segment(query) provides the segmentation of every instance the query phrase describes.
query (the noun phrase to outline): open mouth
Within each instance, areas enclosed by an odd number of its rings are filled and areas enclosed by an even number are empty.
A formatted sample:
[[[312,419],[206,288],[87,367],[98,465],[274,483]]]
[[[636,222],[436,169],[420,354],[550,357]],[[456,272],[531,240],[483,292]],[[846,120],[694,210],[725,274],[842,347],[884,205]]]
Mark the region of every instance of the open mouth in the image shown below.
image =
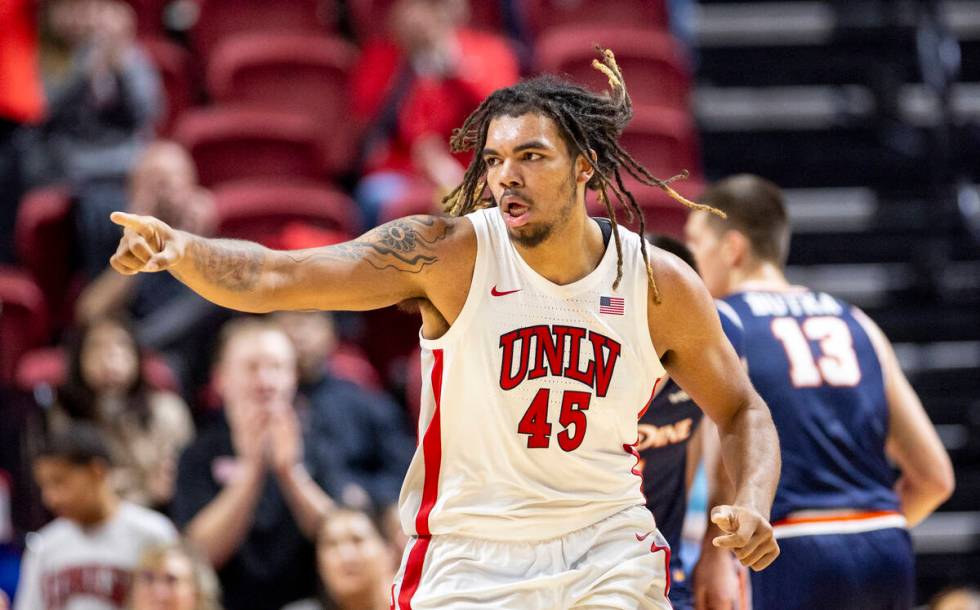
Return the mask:
[[[503,202],[502,209],[504,219],[506,224],[511,227],[519,227],[527,223],[529,212],[529,206],[519,199],[513,198],[508,198]]]

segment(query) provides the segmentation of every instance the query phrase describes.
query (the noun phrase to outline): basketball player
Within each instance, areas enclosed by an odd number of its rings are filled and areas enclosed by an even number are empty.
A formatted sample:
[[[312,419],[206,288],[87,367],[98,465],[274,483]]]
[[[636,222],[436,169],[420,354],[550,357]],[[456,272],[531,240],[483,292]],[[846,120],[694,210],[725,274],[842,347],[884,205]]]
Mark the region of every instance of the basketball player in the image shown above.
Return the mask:
[[[726,465],[737,486],[732,503],[715,509],[723,533],[715,543],[736,550],[755,570],[765,568],[779,554],[767,519],[779,471],[778,441],[767,408],[752,388],[721,328],[711,299],[696,274],[673,256],[647,249],[644,239],[609,222],[604,229],[585,214],[585,188],[596,187],[611,212],[610,191],[639,211],[623,186],[622,171],[681,197],[635,163],[616,141],[633,112],[613,54],[605,52],[599,68],[609,77],[612,93],[599,95],[548,76],[493,92],[453,135],[453,149],[477,151],[461,183],[444,201],[453,218],[416,216],[384,224],[352,242],[305,251],[275,252],[250,243],[206,239],[174,230],[154,218],[114,213],[125,232],[111,265],[124,274],[166,269],[204,297],[227,307],[254,312],[288,309],[365,310],[416,299],[423,317],[420,339],[424,377],[419,446],[400,495],[401,524],[411,536],[392,590],[392,606],[400,610],[667,608],[667,547],[643,501],[636,464],[637,418],[665,369],[719,425]],[[480,196],[488,188],[496,207],[487,208]]]
[[[684,229],[707,288],[740,324],[732,343],[746,362],[752,383],[771,406],[783,449],[784,465],[771,517],[782,551],[780,561],[764,573],[752,574],[752,596],[755,610],[831,608],[835,610],[906,609],[914,605],[914,565],[907,527],[921,521],[950,495],[954,483],[950,461],[919,400],[901,370],[891,346],[879,328],[861,311],[828,294],[788,284],[783,271],[789,243],[789,227],[781,193],[774,184],[753,175],[738,175],[722,181],[707,191],[703,201],[728,214],[725,220],[695,210]],[[731,592],[709,591],[732,564],[709,544],[694,575],[701,608],[723,607]],[[890,461],[897,465],[901,474],[896,482]]]

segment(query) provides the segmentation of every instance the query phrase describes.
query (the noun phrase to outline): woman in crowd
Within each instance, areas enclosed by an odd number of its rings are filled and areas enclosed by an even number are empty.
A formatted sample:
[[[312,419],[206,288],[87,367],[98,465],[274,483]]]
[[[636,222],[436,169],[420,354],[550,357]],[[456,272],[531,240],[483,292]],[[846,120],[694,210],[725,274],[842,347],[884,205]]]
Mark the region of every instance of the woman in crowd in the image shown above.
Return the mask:
[[[153,547],[145,551],[134,574],[130,605],[131,610],[221,610],[218,579],[210,565],[195,551],[184,542]]]
[[[56,403],[50,414],[49,427],[55,431],[72,419],[91,421],[101,428],[109,441],[116,469],[113,474],[114,488],[124,499],[153,508],[166,508],[172,496],[178,454],[193,436],[193,425],[186,404],[176,394],[150,389],[144,376],[141,353],[129,324],[120,318],[101,318],[83,326],[69,347],[67,361],[67,381],[58,391]]]
[[[387,610],[390,606],[390,587],[393,576],[393,562],[392,551],[374,520],[365,512],[352,509],[340,509],[331,513],[320,529],[317,544],[318,568],[327,596],[332,603],[329,607],[339,610]]]

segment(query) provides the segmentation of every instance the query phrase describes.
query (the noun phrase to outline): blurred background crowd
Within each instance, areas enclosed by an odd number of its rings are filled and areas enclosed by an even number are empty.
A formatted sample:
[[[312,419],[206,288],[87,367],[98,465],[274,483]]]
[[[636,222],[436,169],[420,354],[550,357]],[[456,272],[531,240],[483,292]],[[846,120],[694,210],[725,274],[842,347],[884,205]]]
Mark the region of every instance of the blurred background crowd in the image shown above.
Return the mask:
[[[602,90],[604,78],[590,67],[595,43],[613,48],[626,77],[636,116],[620,141],[637,159],[660,178],[690,171],[677,190],[695,200],[707,181],[737,172],[756,172],[785,187],[794,231],[789,277],[865,308],[890,336],[956,467],[957,491],[943,509],[915,531],[922,603],[950,585],[980,583],[980,164],[980,1],[825,0],[93,0],[0,0],[0,588],[12,596],[20,579],[17,610],[34,610],[39,597],[95,586],[110,607],[208,609],[244,610],[291,608],[387,609],[388,588],[404,541],[393,505],[415,444],[420,379],[416,314],[395,308],[360,314],[291,313],[239,319],[190,292],[167,273],[124,277],[106,268],[120,233],[107,219],[114,209],[152,215],[194,233],[254,240],[274,248],[300,248],[342,242],[379,223],[411,213],[439,213],[439,197],[459,182],[468,158],[449,151],[448,136],[486,95],[527,75],[550,71]],[[656,189],[632,188],[654,232],[678,237],[687,213]],[[55,570],[43,561],[21,562],[26,544],[51,563],[114,552],[130,559],[131,574]],[[318,517],[335,505],[346,507],[321,528]],[[103,524],[97,539],[79,533],[92,524]],[[970,591],[945,595],[972,605]],[[55,516],[63,522],[32,537]]]

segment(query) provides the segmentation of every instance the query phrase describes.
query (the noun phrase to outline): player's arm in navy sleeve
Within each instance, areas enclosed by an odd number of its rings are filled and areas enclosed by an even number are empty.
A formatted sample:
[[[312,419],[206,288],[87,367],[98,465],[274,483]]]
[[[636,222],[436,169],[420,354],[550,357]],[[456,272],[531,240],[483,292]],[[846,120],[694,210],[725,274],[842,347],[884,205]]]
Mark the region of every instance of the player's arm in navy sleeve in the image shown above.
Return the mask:
[[[906,520],[913,526],[928,516],[953,493],[955,482],[951,461],[919,398],[903,372],[891,344],[877,325],[864,313],[854,307],[853,313],[871,339],[881,365],[889,411],[889,430],[886,442],[886,453],[898,466],[901,472],[896,488]]]
[[[738,356],[724,334],[714,304],[703,283],[693,270],[675,256],[658,249],[650,256],[661,298],[658,304],[651,291],[648,312],[651,339],[667,372],[691,397],[718,426],[725,466],[735,485],[733,504],[714,507],[711,520],[725,532],[712,543],[731,549],[744,564],[758,570],[770,564],[778,555],[779,551],[768,520],[781,467],[778,437],[768,408],[752,386]]]

